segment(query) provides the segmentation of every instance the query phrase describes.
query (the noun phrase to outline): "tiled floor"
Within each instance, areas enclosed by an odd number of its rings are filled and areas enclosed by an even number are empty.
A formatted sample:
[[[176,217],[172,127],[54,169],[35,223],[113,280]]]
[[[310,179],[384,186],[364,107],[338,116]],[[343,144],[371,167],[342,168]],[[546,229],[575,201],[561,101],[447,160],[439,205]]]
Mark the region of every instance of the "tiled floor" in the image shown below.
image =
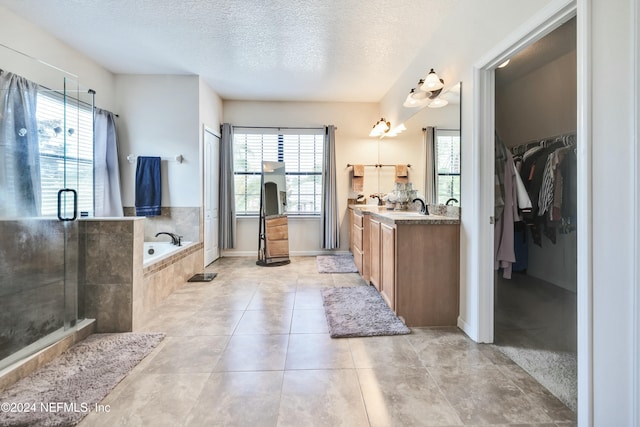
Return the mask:
[[[90,413],[80,425],[85,427],[126,425],[163,426],[436,426],[575,426],[575,415],[523,371],[491,346],[476,344],[455,328],[420,328],[405,336],[344,339],[331,339],[328,334],[320,291],[324,287],[365,285],[357,274],[317,274],[315,257],[293,258],[290,265],[278,267],[258,267],[253,258],[227,258],[217,261],[207,271],[218,271],[218,277],[210,283],[188,283],[168,298],[144,328],[150,331],[164,331],[168,337],[101,402],[110,408],[110,413]]]

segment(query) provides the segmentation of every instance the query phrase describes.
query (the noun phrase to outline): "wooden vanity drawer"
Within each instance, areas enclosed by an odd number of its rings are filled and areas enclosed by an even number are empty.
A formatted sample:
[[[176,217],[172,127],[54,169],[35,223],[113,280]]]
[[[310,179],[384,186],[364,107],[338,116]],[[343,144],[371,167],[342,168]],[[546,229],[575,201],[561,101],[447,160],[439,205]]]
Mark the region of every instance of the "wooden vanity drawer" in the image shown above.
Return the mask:
[[[362,228],[363,222],[363,216],[354,213],[353,216],[353,225],[355,225],[361,228]]]
[[[357,268],[359,273],[362,274],[363,272],[363,252],[358,249],[359,248],[354,248],[353,252],[354,262]]]
[[[362,228],[355,225],[352,227],[353,241],[353,245],[354,247],[360,249],[358,250],[362,250],[362,238],[363,230]]]

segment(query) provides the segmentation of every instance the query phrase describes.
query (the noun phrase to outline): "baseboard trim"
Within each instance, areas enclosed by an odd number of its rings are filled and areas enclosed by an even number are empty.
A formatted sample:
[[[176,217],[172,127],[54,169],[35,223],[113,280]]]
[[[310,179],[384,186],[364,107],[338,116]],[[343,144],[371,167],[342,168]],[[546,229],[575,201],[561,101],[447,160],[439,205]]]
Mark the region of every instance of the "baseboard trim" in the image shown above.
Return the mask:
[[[340,251],[318,250],[311,250],[309,251],[294,251],[290,252],[290,257],[303,257],[323,255],[348,255],[351,253],[348,251]],[[221,251],[221,257],[256,257],[257,260],[257,251],[238,251],[234,250],[232,251]]]

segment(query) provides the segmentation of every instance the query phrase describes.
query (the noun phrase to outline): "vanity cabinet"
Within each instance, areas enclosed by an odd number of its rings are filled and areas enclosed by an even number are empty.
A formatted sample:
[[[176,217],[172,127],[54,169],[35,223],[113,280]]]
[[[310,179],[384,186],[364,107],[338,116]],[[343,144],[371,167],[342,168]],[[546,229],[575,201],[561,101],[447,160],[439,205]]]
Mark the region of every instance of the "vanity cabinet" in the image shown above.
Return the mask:
[[[460,261],[459,236],[459,224],[429,224],[425,225],[395,224],[395,260],[393,264],[395,269],[395,304],[394,308],[397,315],[403,318],[407,326],[456,326],[459,312],[459,265]]]
[[[380,226],[380,239],[381,243],[380,252],[380,291],[383,298],[392,310],[396,311],[395,297],[396,289],[395,284],[396,270],[395,266],[397,261],[395,254],[396,250],[395,227],[382,223]]]
[[[350,248],[354,258],[354,262],[360,274],[363,275],[363,226],[363,216],[351,210],[350,215]]]
[[[403,217],[378,211],[374,212],[363,212],[352,208],[352,251],[360,272],[365,280],[375,286],[389,307],[411,327],[442,326],[456,326],[459,310],[459,300],[460,226],[459,219],[434,215],[428,216],[411,216]]]
[[[379,291],[381,291],[381,222],[370,218],[368,219],[369,226],[369,251],[364,256],[369,259],[370,270],[369,278],[364,277]]]

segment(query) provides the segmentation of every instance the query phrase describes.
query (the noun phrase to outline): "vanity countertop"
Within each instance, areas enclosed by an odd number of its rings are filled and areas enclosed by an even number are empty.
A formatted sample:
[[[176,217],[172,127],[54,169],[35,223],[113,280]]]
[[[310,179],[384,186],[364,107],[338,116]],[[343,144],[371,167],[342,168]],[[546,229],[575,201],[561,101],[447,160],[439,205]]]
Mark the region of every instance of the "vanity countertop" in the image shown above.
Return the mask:
[[[347,206],[360,214],[369,215],[382,222],[389,224],[432,225],[455,224],[460,224],[459,214],[455,216],[435,214],[431,215],[425,215],[413,210],[400,211],[392,210],[387,210],[384,206],[351,204]],[[429,207],[430,211],[433,208]]]

